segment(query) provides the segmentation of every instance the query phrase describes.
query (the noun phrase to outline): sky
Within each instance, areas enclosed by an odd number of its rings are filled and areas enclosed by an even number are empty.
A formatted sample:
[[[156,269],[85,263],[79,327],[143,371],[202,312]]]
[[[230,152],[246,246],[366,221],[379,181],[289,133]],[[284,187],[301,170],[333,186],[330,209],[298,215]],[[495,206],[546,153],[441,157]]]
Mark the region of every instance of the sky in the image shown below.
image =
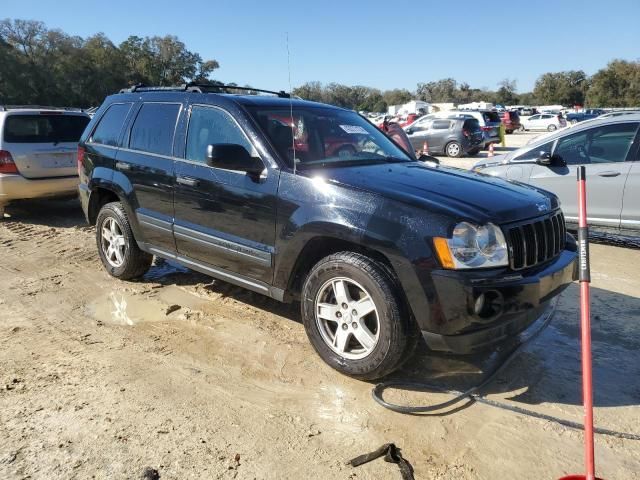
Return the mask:
[[[287,34],[290,54],[291,83],[294,88],[308,81],[335,82],[350,85],[364,85],[381,89],[400,88],[415,90],[416,84],[450,77],[478,88],[496,89],[498,82],[505,78],[516,79],[519,92],[531,91],[539,75],[545,72],[580,69],[591,75],[615,58],[640,60],[640,0],[514,0],[508,1],[431,0],[407,1],[352,0],[296,1],[212,0],[195,2],[155,0],[0,0],[0,18],[41,20],[49,27],[84,37],[103,31],[116,45],[130,36],[176,35],[187,47],[204,58],[217,60],[221,67],[212,75],[217,80],[268,89],[289,90],[287,55]]]

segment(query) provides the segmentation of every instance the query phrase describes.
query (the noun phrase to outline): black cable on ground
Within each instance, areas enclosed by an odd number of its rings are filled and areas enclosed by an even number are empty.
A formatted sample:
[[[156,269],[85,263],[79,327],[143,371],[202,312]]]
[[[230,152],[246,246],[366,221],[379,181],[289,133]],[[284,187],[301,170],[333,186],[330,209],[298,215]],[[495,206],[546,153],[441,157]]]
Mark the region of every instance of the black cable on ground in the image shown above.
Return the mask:
[[[525,346],[532,342],[549,324],[555,312],[555,304],[541,324],[540,328],[516,346],[506,357],[503,362],[492,369],[479,384],[464,391],[453,390],[437,385],[419,382],[392,381],[379,383],[372,390],[372,397],[380,405],[395,412],[405,414],[415,414],[436,412],[464,401],[476,402],[524,415],[556,423],[562,426],[578,430],[585,430],[582,424],[540,413],[502,402],[488,399],[481,394],[482,390],[489,384],[512,362]],[[390,388],[419,390],[424,391],[431,391],[453,395],[452,399],[435,404],[419,406],[411,406],[399,405],[388,402],[383,398],[383,391]],[[594,433],[630,440],[640,440],[640,435],[601,428],[594,428]],[[454,410],[443,414],[453,413],[459,410]]]

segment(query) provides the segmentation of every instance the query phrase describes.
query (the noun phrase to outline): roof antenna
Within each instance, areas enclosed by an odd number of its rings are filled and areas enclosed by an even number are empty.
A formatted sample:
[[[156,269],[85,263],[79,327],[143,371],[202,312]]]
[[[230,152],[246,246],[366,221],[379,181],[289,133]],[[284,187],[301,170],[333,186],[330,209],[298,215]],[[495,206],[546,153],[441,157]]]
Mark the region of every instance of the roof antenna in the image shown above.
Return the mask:
[[[291,120],[292,147],[293,149],[293,174],[296,175],[296,160],[295,137],[295,123],[293,115],[292,93],[291,74],[290,61],[289,38],[288,32],[286,32],[287,61],[288,71],[289,93],[290,112]]]

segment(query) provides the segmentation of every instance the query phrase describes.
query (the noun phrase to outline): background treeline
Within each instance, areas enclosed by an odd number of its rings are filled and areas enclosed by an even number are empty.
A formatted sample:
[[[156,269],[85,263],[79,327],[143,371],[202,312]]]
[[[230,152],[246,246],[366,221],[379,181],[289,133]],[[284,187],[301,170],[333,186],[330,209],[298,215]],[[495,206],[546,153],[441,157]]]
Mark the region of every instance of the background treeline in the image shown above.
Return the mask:
[[[220,66],[216,60],[203,60],[199,54],[192,52],[175,36],[131,37],[116,46],[102,32],[85,39],[77,36],[71,36],[57,29],[48,29],[42,22],[6,19],[0,22],[0,104],[34,104],[88,107],[100,104],[106,96],[126,86],[141,83],[152,85],[173,85],[193,80],[207,81],[214,70]]]
[[[413,99],[418,99],[433,103],[452,102],[458,104],[482,101],[507,105],[547,105],[558,104],[566,106],[581,105],[592,107],[640,107],[640,61],[613,60],[606,67],[589,77],[582,70],[545,73],[538,77],[533,92],[518,93],[516,80],[505,79],[498,83],[497,90],[472,88],[467,82],[458,83],[453,77],[425,83],[419,83],[413,92],[405,89],[381,90],[363,86],[348,86],[335,83],[324,85],[318,82],[309,82],[295,89],[295,93],[303,98],[333,104],[352,109],[379,112],[386,112],[387,106],[401,104]]]
[[[0,22],[0,104],[34,104],[88,107],[99,105],[106,96],[126,86],[141,83],[149,85],[173,85],[191,81],[218,83],[210,77],[219,66],[217,60],[205,60],[197,53],[190,51],[176,36],[130,37],[117,46],[101,33],[85,38],[69,35],[57,29],[48,29],[43,22],[5,19]],[[352,109],[382,112],[390,105],[401,104],[415,98],[434,103],[444,102],[463,103],[486,101],[494,103],[535,105],[560,104],[567,106],[579,104],[595,107],[640,107],[640,61],[615,60],[590,77],[580,70],[544,73],[537,79],[533,92],[518,93],[516,80],[505,79],[498,83],[496,90],[472,88],[467,82],[459,83],[451,78],[417,84],[415,91],[404,89],[381,90],[364,86],[350,86],[334,83],[309,82],[293,90],[295,94],[306,99],[325,102]]]

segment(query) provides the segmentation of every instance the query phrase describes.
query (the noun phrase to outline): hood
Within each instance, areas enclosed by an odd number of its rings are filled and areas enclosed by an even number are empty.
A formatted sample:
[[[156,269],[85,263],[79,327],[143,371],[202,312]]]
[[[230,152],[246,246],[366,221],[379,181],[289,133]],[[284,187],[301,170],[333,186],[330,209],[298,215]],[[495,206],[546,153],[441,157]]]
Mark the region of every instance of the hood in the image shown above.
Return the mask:
[[[311,176],[320,175],[331,183],[367,191],[432,212],[454,217],[456,221],[467,220],[479,224],[490,222],[503,224],[536,217],[558,208],[559,204],[555,195],[528,185],[507,181],[499,178],[458,169],[427,166],[419,162],[401,163],[334,168],[304,172]]]

